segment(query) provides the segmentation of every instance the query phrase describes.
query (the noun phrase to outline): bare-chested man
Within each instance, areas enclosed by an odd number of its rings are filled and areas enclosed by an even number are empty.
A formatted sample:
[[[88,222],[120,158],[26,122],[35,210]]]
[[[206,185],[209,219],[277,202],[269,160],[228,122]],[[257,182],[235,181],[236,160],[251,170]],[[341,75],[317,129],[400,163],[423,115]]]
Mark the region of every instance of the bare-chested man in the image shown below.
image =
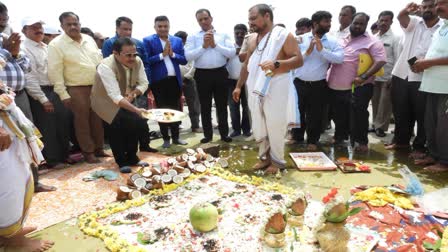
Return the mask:
[[[288,127],[298,127],[300,116],[298,110],[296,93],[294,89],[292,77],[290,71],[303,65],[303,60],[294,36],[281,27],[273,25],[273,14],[271,8],[265,4],[258,4],[249,9],[249,27],[258,35],[250,37],[248,55],[243,64],[239,80],[233,94],[233,100],[239,101],[242,86],[247,82],[248,101],[252,116],[254,137],[259,144],[259,155],[260,161],[252,168],[257,169],[266,169],[265,173],[276,173],[285,166],[286,162],[284,158],[284,140]]]

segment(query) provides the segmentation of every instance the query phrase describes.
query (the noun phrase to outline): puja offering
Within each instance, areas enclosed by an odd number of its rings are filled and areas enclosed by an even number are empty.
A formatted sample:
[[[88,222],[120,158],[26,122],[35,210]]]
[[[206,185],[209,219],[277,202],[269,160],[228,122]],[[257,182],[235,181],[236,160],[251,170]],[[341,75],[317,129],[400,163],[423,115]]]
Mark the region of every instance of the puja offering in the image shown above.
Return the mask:
[[[186,114],[180,111],[169,109],[152,109],[143,114],[144,117],[150,120],[153,120],[159,122],[166,123],[177,122],[182,121],[182,120],[186,115]]]
[[[336,162],[337,165],[342,172],[347,173],[370,173],[371,171],[370,167],[362,162],[363,161],[355,160],[350,160],[347,158],[338,158]]]
[[[307,153],[290,153],[290,155],[299,170],[304,171],[333,171],[337,169],[337,166],[322,152],[309,152]]]

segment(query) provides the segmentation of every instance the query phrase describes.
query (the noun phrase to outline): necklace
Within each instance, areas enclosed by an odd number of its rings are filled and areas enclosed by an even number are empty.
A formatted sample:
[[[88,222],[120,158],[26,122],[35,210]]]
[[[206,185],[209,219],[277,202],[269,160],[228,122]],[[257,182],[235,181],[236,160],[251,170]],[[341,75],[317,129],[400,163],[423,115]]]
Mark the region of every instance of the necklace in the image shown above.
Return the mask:
[[[260,55],[261,54],[263,53],[266,48],[269,41],[270,37],[272,33],[271,31],[270,31],[266,40],[263,47],[260,50],[259,45],[259,44],[261,41],[262,40],[258,37],[261,35],[257,34],[257,36],[256,53]]]

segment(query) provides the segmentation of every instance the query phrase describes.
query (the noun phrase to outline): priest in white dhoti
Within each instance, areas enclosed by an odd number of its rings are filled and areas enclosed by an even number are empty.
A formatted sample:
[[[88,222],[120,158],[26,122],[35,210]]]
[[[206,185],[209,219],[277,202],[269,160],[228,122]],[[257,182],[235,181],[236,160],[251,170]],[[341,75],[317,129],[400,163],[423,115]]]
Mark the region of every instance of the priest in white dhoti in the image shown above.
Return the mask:
[[[284,141],[288,128],[300,127],[300,117],[298,107],[298,98],[295,90],[291,71],[303,65],[303,60],[294,36],[282,27],[273,25],[273,14],[271,8],[265,4],[258,4],[249,9],[249,20],[250,28],[258,35],[250,37],[249,43],[248,56],[243,64],[239,80],[233,94],[233,99],[238,102],[241,92],[241,87],[246,83],[248,94],[248,101],[251,113],[254,137],[259,145],[259,155],[260,161],[252,168],[257,169],[265,169],[265,173],[276,173],[281,169],[285,168],[286,162],[284,156]]]
[[[36,228],[22,228],[24,224],[34,191],[34,184],[30,164],[39,164],[44,160],[41,151],[43,146],[41,141],[39,140],[40,134],[33,124],[28,120],[20,109],[15,105],[14,100],[13,93],[8,90],[6,86],[0,83],[0,207],[1,211],[0,218],[0,252],[3,247],[18,249],[21,251],[43,251],[49,249],[53,244],[52,242],[37,240],[33,240],[25,237],[26,234],[34,230]]]

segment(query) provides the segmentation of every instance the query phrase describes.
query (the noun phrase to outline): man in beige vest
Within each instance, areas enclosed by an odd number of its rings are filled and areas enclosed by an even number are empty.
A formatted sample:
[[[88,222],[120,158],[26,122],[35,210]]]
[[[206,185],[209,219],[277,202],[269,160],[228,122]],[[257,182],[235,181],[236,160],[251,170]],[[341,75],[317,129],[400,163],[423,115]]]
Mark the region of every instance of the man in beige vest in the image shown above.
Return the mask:
[[[148,163],[141,162],[137,156],[138,136],[137,132],[139,119],[146,110],[135,107],[131,102],[138,96],[142,95],[146,90],[148,86],[148,82],[142,61],[138,56],[135,44],[130,38],[124,37],[116,40],[113,45],[113,54],[103,60],[98,67],[91,95],[91,105],[96,114],[107,123],[110,132],[109,141],[115,160],[118,165],[121,172],[126,173],[132,172],[129,166],[136,165],[140,165],[144,166]]]

